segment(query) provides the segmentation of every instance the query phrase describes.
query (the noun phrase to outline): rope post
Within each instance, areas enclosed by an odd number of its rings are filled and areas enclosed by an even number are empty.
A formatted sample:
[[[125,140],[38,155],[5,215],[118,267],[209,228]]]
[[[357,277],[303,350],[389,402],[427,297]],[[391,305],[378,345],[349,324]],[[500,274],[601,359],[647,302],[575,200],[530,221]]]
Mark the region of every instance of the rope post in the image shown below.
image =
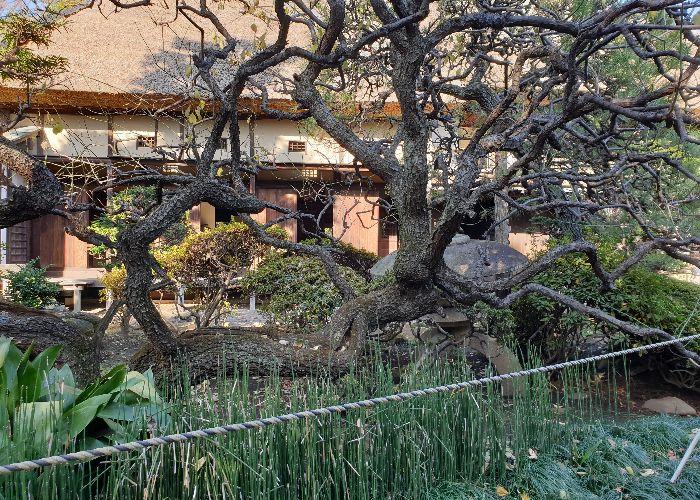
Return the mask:
[[[698,429],[695,434],[695,435],[687,449],[671,479],[670,483],[676,483],[682,472],[685,466],[692,455],[696,446],[700,440],[700,429]]]

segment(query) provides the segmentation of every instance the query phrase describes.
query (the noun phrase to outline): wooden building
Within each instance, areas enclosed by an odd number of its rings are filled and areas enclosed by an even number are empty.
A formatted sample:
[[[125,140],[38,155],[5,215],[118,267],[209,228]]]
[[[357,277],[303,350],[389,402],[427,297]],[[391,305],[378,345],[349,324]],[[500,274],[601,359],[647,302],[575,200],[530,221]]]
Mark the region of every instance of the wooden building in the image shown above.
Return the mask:
[[[211,124],[206,118],[192,125],[185,115],[190,102],[182,96],[193,96],[191,82],[187,77],[192,50],[197,48],[202,34],[184,19],[172,19],[171,13],[156,6],[109,12],[88,8],[70,19],[66,27],[56,34],[48,50],[67,59],[68,71],[60,76],[50,89],[33,96],[27,118],[6,136],[52,167],[76,199],[91,197],[91,187],[108,178],[111,169],[144,166],[168,173],[191,170],[194,161],[179,152],[186,137],[206,138]],[[319,192],[331,190],[335,200],[332,209],[323,211],[322,225],[346,242],[382,256],[398,248],[396,230],[375,202],[385,193],[381,179],[353,166],[353,157],[318,130],[309,130],[309,125],[270,119],[260,110],[260,102],[251,97],[242,107],[247,110],[240,122],[242,148],[275,168],[251,180],[251,189],[261,198],[287,208],[321,214],[323,205]],[[64,231],[64,221],[58,216],[47,216],[0,231],[0,239],[5,246],[0,267],[16,266],[36,257],[65,288],[99,286],[102,270],[89,254],[87,245]],[[391,137],[400,118],[396,104],[389,102],[381,113],[363,120],[359,132],[370,139]],[[231,219],[231,215],[204,203],[190,210],[191,223],[199,230]],[[26,96],[22,86],[0,86],[0,113],[11,116]],[[250,30],[256,19],[230,9],[223,11],[242,38],[253,39],[260,34]],[[293,242],[305,238],[303,224],[287,220],[283,224]],[[291,103],[270,84],[271,107],[287,108]],[[261,223],[277,218],[279,214],[269,209],[255,216]],[[524,250],[535,241],[528,235],[512,238]],[[226,156],[230,141],[224,136],[218,158]],[[168,20],[167,29],[155,22],[161,17]],[[279,68],[280,74],[293,72],[294,66]],[[162,154],[163,150],[175,154],[177,161]],[[7,193],[0,188],[0,197]]]

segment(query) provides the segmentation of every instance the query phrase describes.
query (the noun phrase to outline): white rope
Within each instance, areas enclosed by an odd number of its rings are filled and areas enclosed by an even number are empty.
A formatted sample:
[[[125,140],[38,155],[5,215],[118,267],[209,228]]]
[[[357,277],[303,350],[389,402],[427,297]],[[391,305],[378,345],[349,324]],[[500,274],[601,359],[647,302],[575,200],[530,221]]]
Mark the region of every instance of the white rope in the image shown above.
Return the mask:
[[[243,422],[173,434],[65,454],[46,457],[0,466],[0,476],[22,471],[29,471],[46,467],[89,461],[97,458],[180,442],[254,429],[305,419],[315,418],[363,408],[368,408],[392,402],[399,402],[429,395],[456,392],[464,389],[536,374],[553,372],[567,367],[576,366],[666,347],[700,338],[700,334],[688,336],[590,357],[534,368],[451,384],[410,391],[353,402],[307,410]]]

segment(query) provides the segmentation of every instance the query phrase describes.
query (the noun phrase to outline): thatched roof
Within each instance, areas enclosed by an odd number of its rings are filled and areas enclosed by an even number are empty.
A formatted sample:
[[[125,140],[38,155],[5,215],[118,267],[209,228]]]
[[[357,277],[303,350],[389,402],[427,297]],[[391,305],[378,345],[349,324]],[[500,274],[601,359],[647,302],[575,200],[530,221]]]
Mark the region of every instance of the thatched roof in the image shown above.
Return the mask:
[[[55,79],[54,89],[120,94],[182,94],[191,79],[186,76],[192,53],[199,51],[201,34],[198,29],[182,16],[175,16],[174,9],[161,5],[116,10],[104,1],[104,7],[87,9],[69,18],[65,26],[53,36],[51,44],[45,51],[66,58],[68,62],[68,71]],[[240,39],[238,52],[251,48],[254,38],[265,33],[267,42],[274,40],[278,32],[275,20],[266,24],[255,16],[243,13],[240,3],[226,3],[224,9],[215,11],[230,33]],[[212,45],[216,44],[215,31],[208,21],[201,19],[205,44]],[[294,24],[290,38],[296,44],[304,44],[305,37],[302,29]],[[216,68],[221,79],[225,81],[230,65],[223,63]],[[271,12],[270,0],[261,0],[261,8]],[[287,64],[281,71],[290,76],[292,64]],[[271,84],[272,75],[266,75]],[[274,97],[283,97],[277,92]]]

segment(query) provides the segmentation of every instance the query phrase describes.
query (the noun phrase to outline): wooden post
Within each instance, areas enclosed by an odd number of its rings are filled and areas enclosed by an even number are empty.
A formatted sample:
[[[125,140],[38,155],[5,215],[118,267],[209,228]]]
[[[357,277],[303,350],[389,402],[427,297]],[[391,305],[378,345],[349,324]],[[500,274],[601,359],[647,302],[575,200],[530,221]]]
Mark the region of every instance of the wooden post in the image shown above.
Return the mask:
[[[73,296],[73,312],[81,312],[82,308],[82,293],[83,285],[74,285],[70,288],[72,288]]]
[[[249,131],[249,149],[248,154],[251,164],[253,163],[255,155],[255,128],[256,124],[254,115],[251,115],[248,121]],[[251,194],[256,195],[257,190],[256,183],[256,174],[251,174],[249,181],[249,190]]]

